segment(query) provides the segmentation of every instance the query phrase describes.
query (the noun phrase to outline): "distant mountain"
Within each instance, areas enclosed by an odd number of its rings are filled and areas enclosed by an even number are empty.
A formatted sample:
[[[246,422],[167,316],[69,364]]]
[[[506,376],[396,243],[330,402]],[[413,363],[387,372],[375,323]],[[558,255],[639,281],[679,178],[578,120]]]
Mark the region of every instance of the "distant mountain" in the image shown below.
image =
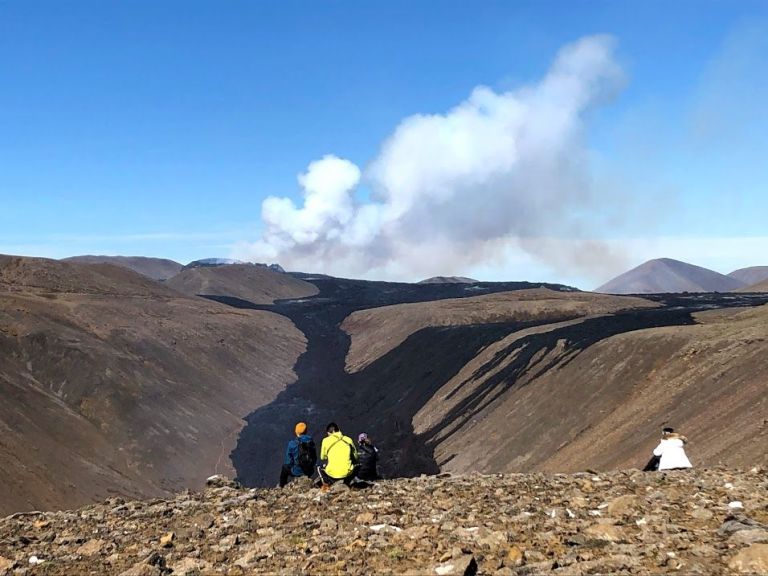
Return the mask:
[[[754,266],[735,270],[727,275],[741,281],[746,285],[749,286],[768,280],[768,266]]]
[[[754,292],[768,292],[768,279],[759,282],[736,290],[738,292],[743,292],[747,293]]]
[[[470,278],[466,277],[454,276],[437,276],[425,279],[418,282],[418,284],[445,284],[468,283],[470,284],[479,282],[480,281]]]
[[[234,259],[226,258],[205,258],[189,262],[184,268],[212,267],[225,265],[240,264],[246,264],[246,262]]]
[[[106,263],[121,266],[132,270],[150,278],[157,280],[164,280],[173,276],[179,272],[183,267],[180,263],[167,259],[136,256],[127,257],[123,256],[87,255],[82,255],[62,259],[62,261],[89,264],[97,264]]]
[[[314,285],[292,276],[271,269],[265,265],[241,264],[230,264],[228,265],[203,265],[196,267],[186,267],[177,275],[167,281],[166,285],[185,294],[213,296],[230,296],[258,304],[270,304],[277,299],[298,298],[315,295],[318,290]]]
[[[206,259],[195,260],[184,266],[184,269],[198,268],[215,267],[231,265],[243,265],[252,266],[269,269],[275,272],[283,273],[286,271],[278,264],[272,264],[268,265],[263,263],[251,263],[229,258],[204,258]]]
[[[597,288],[594,292],[618,294],[639,294],[693,292],[726,292],[738,289],[746,285],[743,281],[716,272],[708,269],[668,258],[661,258],[648,261],[633,269],[620,275]]]

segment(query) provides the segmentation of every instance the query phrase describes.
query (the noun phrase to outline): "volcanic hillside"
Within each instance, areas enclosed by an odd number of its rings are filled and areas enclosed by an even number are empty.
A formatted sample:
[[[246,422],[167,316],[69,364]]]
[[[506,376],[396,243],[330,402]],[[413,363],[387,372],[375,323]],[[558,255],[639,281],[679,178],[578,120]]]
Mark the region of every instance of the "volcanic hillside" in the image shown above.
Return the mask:
[[[745,283],[739,279],[721,274],[708,269],[668,258],[663,258],[649,261],[631,270],[620,275],[594,290],[600,293],[623,294],[646,294],[692,292],[726,292],[743,287]]]
[[[270,401],[295,378],[291,368],[304,348],[304,336],[285,318],[266,312],[240,310],[180,293],[125,268],[104,264],[89,265],[41,259],[0,256],[0,487],[0,515],[20,510],[71,507],[113,494],[148,496],[199,485],[214,471],[231,471],[228,455],[247,412]]]
[[[683,313],[673,310],[635,311],[538,327],[512,333],[488,346],[456,373],[414,417],[414,431],[435,448],[434,457],[441,470],[518,471],[536,470],[575,471],[590,467],[603,470],[643,465],[663,425],[673,425],[692,439],[688,451],[695,465],[751,466],[756,463],[768,464],[768,423],[766,419],[766,374],[768,370],[768,305],[756,309]]]
[[[96,255],[85,255],[66,258],[61,261],[88,264],[101,264],[106,263],[124,267],[143,275],[156,280],[165,280],[177,274],[183,267],[180,263],[167,259],[143,257],[106,256]]]
[[[747,292],[745,293],[754,292],[768,292],[768,279],[763,281],[737,290],[737,292]]]
[[[306,420],[319,443],[322,426],[334,419],[348,435],[368,431],[381,448],[382,470],[389,477],[441,472],[611,469],[644,464],[663,424],[673,424],[691,438],[690,455],[695,464],[766,462],[765,374],[768,369],[768,307],[768,294],[725,294],[654,295],[641,298],[582,293],[568,287],[521,282],[424,284],[371,282],[302,274],[283,274],[253,266],[227,266],[190,270],[188,290],[207,297],[187,296],[129,270],[106,264],[88,265],[4,256],[0,261],[0,344],[5,353],[0,358],[0,463],[0,512],[76,505],[109,495],[154,495],[200,483],[209,473],[233,470],[246,485],[275,485],[285,444],[297,420]]]
[[[353,313],[344,320],[341,328],[352,337],[346,365],[347,369],[352,372],[359,370],[400,345],[415,332],[428,327],[498,324],[508,322],[529,322],[544,323],[563,319],[610,313],[630,308],[651,308],[659,305],[645,299],[602,295],[589,293],[556,291],[544,288],[538,288],[457,299],[438,300],[426,303],[412,303],[369,309]]]
[[[419,281],[419,284],[429,284],[452,283],[478,283],[478,281],[474,279],[466,277],[458,276],[435,276]]]
[[[248,485],[270,485],[279,471],[281,443],[296,420],[307,420],[319,441],[324,423],[335,419],[352,436],[364,430],[378,440],[385,474],[393,476],[443,472],[562,471],[644,465],[663,424],[674,424],[694,438],[692,457],[697,464],[746,464],[765,461],[764,374],[768,367],[768,308],[742,308],[766,303],[768,297],[707,294],[635,298],[575,292],[563,287],[535,288],[529,284],[478,284],[396,285],[317,277],[313,281],[320,289],[319,296],[262,307],[290,317],[308,338],[308,348],[295,367],[299,379],[269,404],[249,415],[232,457],[240,479]],[[250,306],[245,301],[220,299],[235,306]],[[705,312],[724,307],[738,307],[734,310]]]
[[[768,280],[768,266],[754,266],[735,270],[727,275],[740,281],[748,286],[757,284]]]
[[[679,298],[656,310],[645,300],[536,290],[457,300],[395,306],[355,312],[341,325],[352,337],[346,363],[348,372],[367,373],[386,360],[386,373],[390,383],[414,381],[426,370],[439,371],[443,362],[436,353],[443,343],[455,342],[450,332],[462,332],[468,341],[483,333],[481,322],[531,321],[535,326],[512,329],[487,342],[471,359],[460,362],[412,419],[414,433],[432,448],[439,470],[492,472],[537,470],[572,471],[593,467],[608,469],[642,465],[662,424],[674,424],[697,439],[692,448],[697,464],[749,465],[755,462],[768,463],[768,424],[765,420],[768,361],[768,307],[696,312],[717,305],[716,301]],[[581,318],[556,322],[557,316]],[[465,350],[444,346],[461,354]],[[410,347],[411,355],[400,356]],[[722,303],[733,304],[732,296]]]
[[[225,296],[237,298],[257,304],[270,304],[278,299],[307,297],[317,294],[317,288],[313,285],[290,275],[276,272],[265,267],[245,264],[230,264],[232,265],[198,267],[185,269],[167,282],[167,285],[185,294],[209,296]]]

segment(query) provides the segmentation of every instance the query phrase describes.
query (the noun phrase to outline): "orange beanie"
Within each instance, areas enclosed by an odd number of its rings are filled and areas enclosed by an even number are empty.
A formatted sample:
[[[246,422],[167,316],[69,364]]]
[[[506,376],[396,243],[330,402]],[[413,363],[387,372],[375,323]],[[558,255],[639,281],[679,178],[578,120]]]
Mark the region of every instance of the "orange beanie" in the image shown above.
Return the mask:
[[[296,436],[299,436],[306,433],[307,429],[307,426],[305,422],[300,422],[296,424],[295,428],[295,432]]]

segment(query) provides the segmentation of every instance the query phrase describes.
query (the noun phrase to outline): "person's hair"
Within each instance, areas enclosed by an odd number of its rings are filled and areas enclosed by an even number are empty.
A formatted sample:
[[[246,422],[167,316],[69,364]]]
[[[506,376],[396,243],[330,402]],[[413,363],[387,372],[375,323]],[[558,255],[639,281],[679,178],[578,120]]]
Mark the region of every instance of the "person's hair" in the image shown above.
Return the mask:
[[[663,433],[673,433],[674,431],[675,430],[671,427],[664,427],[662,430]]]
[[[332,422],[327,425],[326,429],[326,433],[335,433],[340,431],[339,426],[334,422]]]

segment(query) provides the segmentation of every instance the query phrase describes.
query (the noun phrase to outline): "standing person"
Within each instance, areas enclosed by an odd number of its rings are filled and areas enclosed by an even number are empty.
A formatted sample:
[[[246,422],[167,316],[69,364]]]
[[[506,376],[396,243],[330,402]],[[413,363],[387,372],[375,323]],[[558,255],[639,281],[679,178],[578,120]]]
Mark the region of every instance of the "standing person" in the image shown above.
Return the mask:
[[[687,438],[679,434],[675,433],[673,428],[665,427],[662,432],[662,438],[659,444],[653,451],[653,455],[659,457],[658,470],[672,470],[693,468],[685,453],[684,446],[687,442]]]
[[[349,437],[343,435],[336,423],[330,422],[326,429],[326,436],[321,443],[321,460],[323,464],[318,467],[318,473],[322,481],[323,489],[327,490],[332,484],[340,480],[349,485],[355,475],[358,456],[354,443]]]
[[[378,450],[365,432],[358,435],[358,446],[359,464],[356,476],[362,480],[371,481],[379,479],[377,467],[378,459]]]
[[[280,477],[279,486],[284,487],[288,482],[289,478],[303,476],[312,477],[317,460],[316,447],[312,437],[308,433],[307,425],[303,422],[299,422],[295,426],[294,432],[296,437],[288,442],[282,467]]]

